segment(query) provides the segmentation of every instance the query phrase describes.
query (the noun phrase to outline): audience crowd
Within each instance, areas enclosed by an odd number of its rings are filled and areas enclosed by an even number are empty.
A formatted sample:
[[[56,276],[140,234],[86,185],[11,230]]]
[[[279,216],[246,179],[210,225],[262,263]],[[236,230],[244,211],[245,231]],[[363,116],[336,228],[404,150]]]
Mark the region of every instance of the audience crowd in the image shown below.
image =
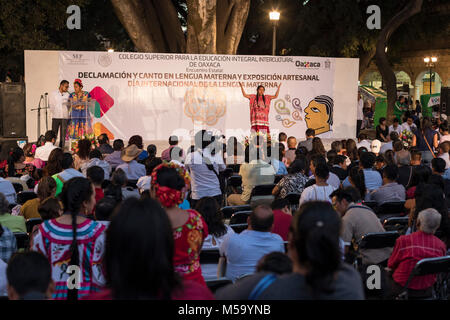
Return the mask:
[[[253,135],[245,146],[234,137],[225,140],[204,129],[196,133],[191,147],[185,151],[178,145],[180,137],[170,136],[167,147],[158,158],[156,146],[151,143],[145,151],[142,136],[130,137],[127,145],[118,138],[111,144],[106,134],[99,136],[95,145],[88,140],[79,140],[75,153],[65,152],[55,145],[56,133],[47,131],[43,145],[30,144],[10,150],[0,170],[0,296],[16,299],[239,299],[366,299],[372,294],[366,287],[367,267],[377,265],[383,270],[382,298],[396,299],[408,284],[409,293],[418,295],[430,293],[437,280],[435,274],[408,279],[417,262],[426,258],[442,257],[449,254],[450,232],[449,210],[450,198],[450,141],[447,122],[442,122],[437,129],[426,116],[417,123],[408,115],[402,125],[396,120],[390,127],[382,117],[372,142],[364,132],[359,133],[358,139],[335,140],[328,151],[312,129],[308,129],[302,142],[283,133],[267,141],[263,135]],[[405,222],[397,229],[399,237],[390,246],[368,247],[362,244],[368,235],[387,233],[392,216]],[[410,145],[399,139],[404,129],[413,134]],[[73,271],[80,275],[78,286],[71,285]],[[388,211],[394,206],[401,209]]]

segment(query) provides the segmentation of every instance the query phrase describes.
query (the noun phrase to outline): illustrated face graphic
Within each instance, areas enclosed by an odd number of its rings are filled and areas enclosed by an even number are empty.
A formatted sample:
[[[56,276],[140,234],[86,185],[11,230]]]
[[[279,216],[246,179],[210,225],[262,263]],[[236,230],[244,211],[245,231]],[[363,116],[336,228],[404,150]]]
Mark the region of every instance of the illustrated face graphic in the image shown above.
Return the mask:
[[[312,100],[305,109],[305,120],[308,128],[314,129],[318,135],[319,134],[330,130],[328,122],[327,122],[329,117],[327,113],[325,105]]]

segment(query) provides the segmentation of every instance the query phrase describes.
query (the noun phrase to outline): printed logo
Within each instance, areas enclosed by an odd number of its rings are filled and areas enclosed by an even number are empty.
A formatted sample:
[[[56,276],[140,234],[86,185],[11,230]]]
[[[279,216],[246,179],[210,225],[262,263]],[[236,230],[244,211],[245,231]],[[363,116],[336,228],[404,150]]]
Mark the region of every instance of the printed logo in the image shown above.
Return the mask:
[[[324,63],[325,69],[330,69],[331,65],[331,62],[328,58]]]
[[[299,68],[306,69],[318,69],[320,68],[320,64],[319,62],[303,61],[296,60],[295,62],[295,66]]]
[[[98,58],[98,62],[102,67],[106,67],[110,66],[112,62],[112,57],[107,53],[103,53],[105,54],[100,54]]]

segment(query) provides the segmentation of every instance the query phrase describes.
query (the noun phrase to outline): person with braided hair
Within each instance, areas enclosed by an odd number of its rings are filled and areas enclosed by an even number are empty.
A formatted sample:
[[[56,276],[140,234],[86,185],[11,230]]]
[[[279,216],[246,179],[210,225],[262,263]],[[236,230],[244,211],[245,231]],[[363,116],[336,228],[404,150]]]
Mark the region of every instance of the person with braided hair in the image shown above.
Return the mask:
[[[199,257],[203,242],[208,234],[208,227],[200,213],[195,210],[184,210],[178,207],[184,200],[190,182],[190,178],[184,168],[172,163],[164,162],[153,170],[151,182],[150,194],[152,198],[158,200],[167,213],[172,226],[172,230],[174,239],[175,251],[173,259],[175,270],[186,280],[193,281],[205,286],[206,284],[202,274]]]
[[[45,221],[39,226],[39,230],[33,239],[32,250],[40,252],[48,258],[52,268],[52,277],[56,287],[52,299],[65,300],[74,300],[99,291],[105,282],[102,265],[102,261],[104,252],[105,226],[99,222],[93,221],[84,217],[91,212],[95,204],[95,192],[92,184],[87,178],[75,177],[65,183],[60,197],[64,207],[64,213],[58,218]],[[69,266],[77,266],[80,277],[79,286],[68,286],[68,283],[73,284],[70,277],[75,271],[70,271]]]

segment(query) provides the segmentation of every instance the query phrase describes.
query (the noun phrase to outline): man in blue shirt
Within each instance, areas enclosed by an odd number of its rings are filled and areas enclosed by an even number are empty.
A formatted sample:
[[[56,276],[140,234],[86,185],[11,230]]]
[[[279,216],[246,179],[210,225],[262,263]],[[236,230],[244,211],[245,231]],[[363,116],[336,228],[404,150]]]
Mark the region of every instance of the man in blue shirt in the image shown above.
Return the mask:
[[[372,152],[365,152],[361,154],[360,163],[360,167],[364,173],[365,183],[366,189],[370,192],[379,188],[382,184],[382,178],[379,172],[373,169],[376,157]]]
[[[284,252],[284,244],[282,238],[277,234],[271,233],[274,217],[271,208],[265,205],[260,205],[253,210],[248,219],[248,229],[238,234],[233,233],[225,238],[220,248],[221,255],[225,255],[227,259],[227,266],[226,277],[234,281],[240,276],[254,273],[257,263],[265,254],[276,251],[280,252]]]

